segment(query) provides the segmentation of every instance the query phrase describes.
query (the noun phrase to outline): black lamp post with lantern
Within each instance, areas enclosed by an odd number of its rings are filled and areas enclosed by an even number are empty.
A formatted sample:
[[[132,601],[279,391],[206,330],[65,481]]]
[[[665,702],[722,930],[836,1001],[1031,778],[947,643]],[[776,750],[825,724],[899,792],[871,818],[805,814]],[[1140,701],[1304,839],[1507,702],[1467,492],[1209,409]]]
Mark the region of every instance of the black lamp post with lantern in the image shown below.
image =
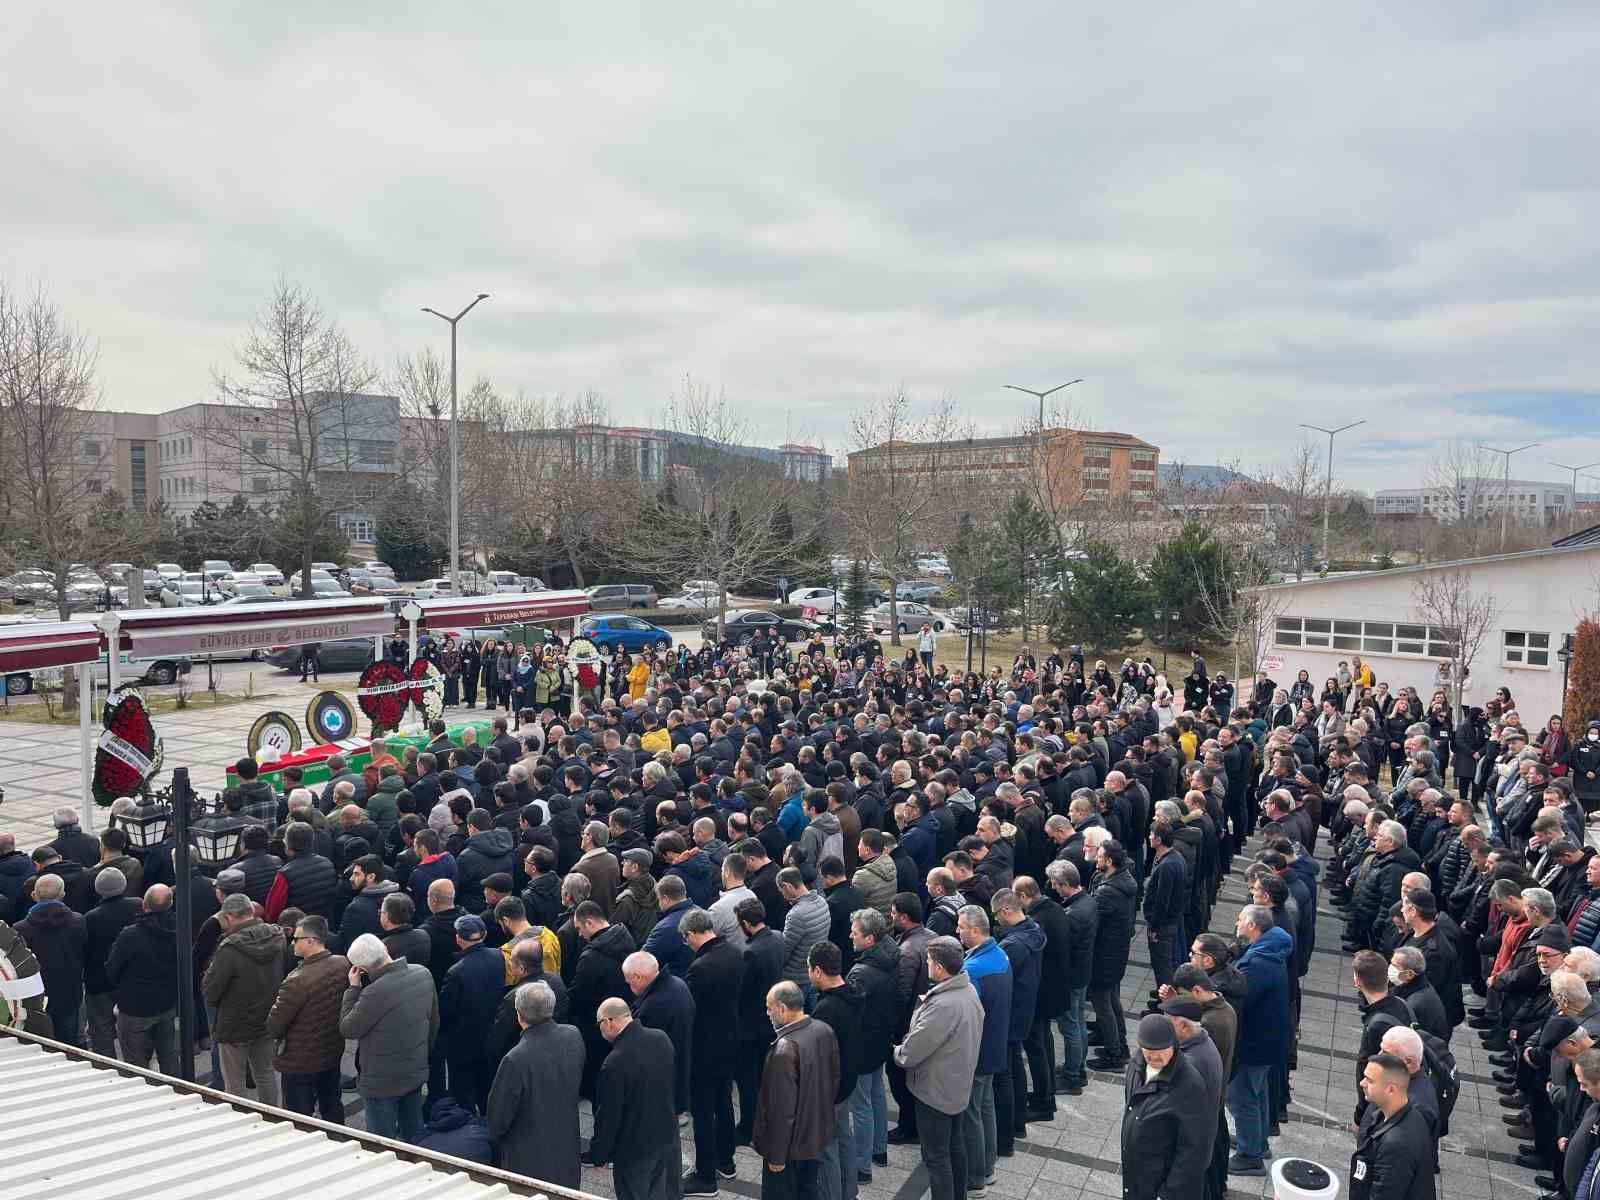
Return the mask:
[[[1566,632],[1563,636],[1561,645],[1557,652],[1557,657],[1561,661],[1563,673],[1560,705],[1563,715],[1565,715],[1571,662],[1574,655],[1574,635]]]
[[[111,827],[121,829],[127,836],[130,848],[142,851],[154,848],[166,838],[173,816],[173,811],[166,801],[168,796],[164,791],[141,796],[134,808],[119,814],[113,813],[109,822]]]

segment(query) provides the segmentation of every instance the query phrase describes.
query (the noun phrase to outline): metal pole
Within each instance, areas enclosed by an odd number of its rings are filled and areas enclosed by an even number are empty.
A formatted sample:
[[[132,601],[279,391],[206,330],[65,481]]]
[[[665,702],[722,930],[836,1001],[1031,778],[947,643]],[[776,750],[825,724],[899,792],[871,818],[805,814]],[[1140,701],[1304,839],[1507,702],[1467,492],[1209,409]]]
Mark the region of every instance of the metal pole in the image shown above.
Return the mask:
[[[459,507],[458,462],[459,440],[457,413],[457,325],[481,300],[488,297],[488,293],[482,293],[452,318],[425,305],[422,310],[449,323],[451,337],[450,358],[449,479],[450,501],[450,566],[447,574],[452,586],[452,594],[460,595],[459,580],[460,559],[459,552]]]
[[[193,924],[189,830],[192,799],[188,767],[178,767],[173,770],[171,788],[174,836],[175,912],[177,931],[178,1032],[179,1076],[187,1082],[194,1082],[194,1040],[195,1018],[193,964]]]
[[[1504,455],[1504,462],[1502,496],[1502,523],[1500,545],[1500,551],[1504,554],[1507,537],[1509,510],[1509,465],[1511,456],[1524,450],[1533,448],[1540,443],[1533,443],[1512,449],[1504,449],[1484,446],[1483,449]]]
[[[1337,434],[1366,423],[1364,419],[1332,429],[1301,423],[1302,428],[1322,432],[1328,435],[1328,450],[1325,486],[1321,559],[1325,570],[1329,564],[1331,492],[1334,440]]]
[[[81,826],[85,832],[94,832],[92,786],[93,781],[90,710],[93,700],[93,672],[90,664],[83,664],[78,671],[81,793]]]
[[[1593,463],[1580,466],[1572,466],[1552,462],[1550,465],[1572,472],[1572,491],[1571,502],[1569,506],[1569,534],[1575,531],[1577,480],[1580,472],[1589,470],[1600,465],[1600,463]]]

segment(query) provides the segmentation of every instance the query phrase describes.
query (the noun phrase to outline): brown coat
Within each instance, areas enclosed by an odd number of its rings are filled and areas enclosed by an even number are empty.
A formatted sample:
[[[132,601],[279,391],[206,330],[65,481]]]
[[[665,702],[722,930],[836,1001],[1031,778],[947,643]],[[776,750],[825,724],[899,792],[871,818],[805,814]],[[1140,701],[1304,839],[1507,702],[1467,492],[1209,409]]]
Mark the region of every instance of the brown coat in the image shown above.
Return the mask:
[[[834,1100],[840,1081],[839,1045],[830,1026],[807,1016],[780,1029],[765,1061],[751,1144],[765,1162],[776,1165],[819,1158],[836,1134]]]
[[[861,830],[860,817],[852,804],[841,804],[838,808],[833,810],[839,822],[843,847],[843,858],[847,876],[853,876],[859,864],[859,841]]]
[[[621,882],[619,859],[607,850],[602,849],[597,852],[586,852],[573,867],[573,871],[588,878],[591,884],[591,899],[602,907],[609,921],[613,912]]]
[[[349,983],[350,964],[345,957],[325,951],[307,958],[283,980],[267,1019],[268,1033],[279,1042],[274,1065],[282,1074],[313,1073],[340,1066],[346,1044],[340,1029],[341,1002]]]

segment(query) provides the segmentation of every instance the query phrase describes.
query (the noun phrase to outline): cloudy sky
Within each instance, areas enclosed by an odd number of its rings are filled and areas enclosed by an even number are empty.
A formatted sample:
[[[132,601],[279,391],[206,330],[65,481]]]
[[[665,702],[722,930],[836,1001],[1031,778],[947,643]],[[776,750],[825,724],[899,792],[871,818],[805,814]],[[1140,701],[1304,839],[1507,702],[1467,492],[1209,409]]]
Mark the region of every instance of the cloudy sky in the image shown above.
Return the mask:
[[[1600,10],[1587,0],[1219,3],[1005,4],[323,3],[74,6],[15,0],[0,30],[8,87],[0,118],[0,279],[42,286],[99,343],[106,404],[149,411],[210,397],[212,376],[280,276],[304,284],[380,364],[444,339],[444,326],[418,311],[493,294],[463,325],[463,371],[536,396],[600,389],[621,422],[652,422],[686,372],[727,391],[766,440],[807,439],[846,449],[850,411],[901,385],[927,404],[950,395],[981,428],[999,433],[1022,419],[1010,382],[1039,388],[1082,375],[1071,394],[1085,422],[1155,441],[1169,460],[1270,465],[1288,456],[1304,422],[1370,421],[1341,442],[1341,479],[1364,488],[1412,483],[1444,437],[1544,444],[1517,459],[1516,475],[1557,478],[1549,463],[1600,460],[1600,281],[1594,64],[1600,60]]]

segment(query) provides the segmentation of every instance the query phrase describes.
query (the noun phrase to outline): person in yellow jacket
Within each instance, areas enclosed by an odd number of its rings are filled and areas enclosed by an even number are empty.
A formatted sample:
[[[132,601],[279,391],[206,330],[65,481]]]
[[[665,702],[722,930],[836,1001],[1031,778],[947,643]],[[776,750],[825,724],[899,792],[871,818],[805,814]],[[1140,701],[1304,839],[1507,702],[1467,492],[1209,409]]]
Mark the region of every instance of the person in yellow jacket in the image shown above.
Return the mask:
[[[651,670],[646,658],[642,654],[635,662],[627,675],[630,699],[638,699],[644,696],[650,680]]]

